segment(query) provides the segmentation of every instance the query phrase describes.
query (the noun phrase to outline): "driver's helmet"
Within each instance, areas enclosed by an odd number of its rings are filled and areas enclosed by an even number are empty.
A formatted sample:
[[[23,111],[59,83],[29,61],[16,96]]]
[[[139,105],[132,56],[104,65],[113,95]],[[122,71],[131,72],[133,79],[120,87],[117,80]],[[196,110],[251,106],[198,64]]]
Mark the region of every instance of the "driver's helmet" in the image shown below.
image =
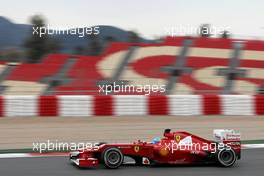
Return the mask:
[[[152,144],[156,144],[160,142],[161,138],[160,140],[160,137],[155,137],[154,139],[153,137]]]

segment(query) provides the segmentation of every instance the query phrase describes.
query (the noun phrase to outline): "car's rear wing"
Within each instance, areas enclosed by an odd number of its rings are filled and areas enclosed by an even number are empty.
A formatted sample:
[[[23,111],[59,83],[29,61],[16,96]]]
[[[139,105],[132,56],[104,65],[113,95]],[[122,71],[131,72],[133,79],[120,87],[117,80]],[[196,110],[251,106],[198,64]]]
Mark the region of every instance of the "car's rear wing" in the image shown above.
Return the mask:
[[[230,141],[235,141],[240,142],[241,138],[240,132],[234,131],[236,130],[224,129],[215,129],[213,133],[214,137],[214,140],[217,142],[225,142],[223,143]]]
[[[215,141],[219,143],[223,143],[231,147],[235,152],[237,156],[237,159],[240,159],[241,157],[241,137],[240,132],[234,131],[236,130],[222,129],[215,129],[213,133]]]

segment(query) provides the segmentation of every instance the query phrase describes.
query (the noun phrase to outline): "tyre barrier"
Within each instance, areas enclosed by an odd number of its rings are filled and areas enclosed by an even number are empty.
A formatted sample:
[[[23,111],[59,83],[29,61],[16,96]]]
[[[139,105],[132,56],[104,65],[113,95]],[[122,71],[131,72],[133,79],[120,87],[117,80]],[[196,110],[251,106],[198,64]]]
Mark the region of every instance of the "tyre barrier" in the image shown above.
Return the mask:
[[[179,95],[157,96],[131,95],[94,96],[61,96],[0,96],[0,116],[5,117],[28,117],[43,116],[47,117],[52,116],[74,117],[91,116],[107,116],[138,115],[180,115],[184,116],[193,115],[264,115],[264,95]]]

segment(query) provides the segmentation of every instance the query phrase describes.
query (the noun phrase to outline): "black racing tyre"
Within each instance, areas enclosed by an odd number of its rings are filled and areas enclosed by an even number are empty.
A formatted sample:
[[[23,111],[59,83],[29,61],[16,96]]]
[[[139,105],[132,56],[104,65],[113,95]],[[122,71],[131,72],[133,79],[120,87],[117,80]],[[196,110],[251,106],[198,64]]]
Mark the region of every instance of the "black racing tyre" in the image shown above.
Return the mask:
[[[236,153],[235,153],[233,149],[222,149],[224,150],[220,150],[217,155],[217,159],[219,164],[224,167],[229,167],[233,166],[237,159]]]
[[[111,169],[115,169],[117,168],[123,163],[124,157],[122,153],[118,148],[112,147],[110,148],[106,148],[103,152],[101,156],[102,157],[101,160],[105,167]]]

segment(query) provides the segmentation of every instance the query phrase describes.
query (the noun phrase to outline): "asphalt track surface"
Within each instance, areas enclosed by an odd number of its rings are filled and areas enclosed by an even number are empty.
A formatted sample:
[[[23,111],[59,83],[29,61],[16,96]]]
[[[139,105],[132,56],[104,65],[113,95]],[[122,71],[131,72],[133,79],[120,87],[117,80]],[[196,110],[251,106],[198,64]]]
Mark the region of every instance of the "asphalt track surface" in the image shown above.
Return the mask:
[[[0,159],[0,175],[7,176],[75,176],[91,176],[95,175],[102,176],[133,176],[137,175],[148,176],[154,176],[158,175],[169,176],[179,175],[190,176],[231,176],[263,176],[264,149],[247,149],[242,151],[242,159],[237,162],[233,167],[229,168],[225,168],[214,166],[172,166],[167,167],[161,166],[152,167],[140,166],[123,166],[118,169],[114,170],[106,169],[102,167],[94,169],[80,169],[70,164],[67,157],[53,157],[31,158],[20,158],[4,159]]]

